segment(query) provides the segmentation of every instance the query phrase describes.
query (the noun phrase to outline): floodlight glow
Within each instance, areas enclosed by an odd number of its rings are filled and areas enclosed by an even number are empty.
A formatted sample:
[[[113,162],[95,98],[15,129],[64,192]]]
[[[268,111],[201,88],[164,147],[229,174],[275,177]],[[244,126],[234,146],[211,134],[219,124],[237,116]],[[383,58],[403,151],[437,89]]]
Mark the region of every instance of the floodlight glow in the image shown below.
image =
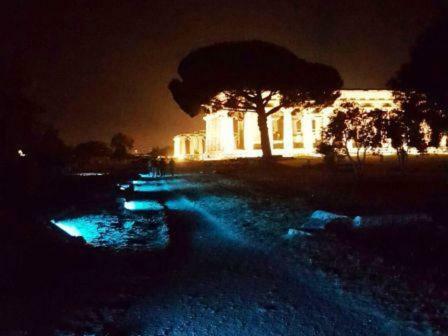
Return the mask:
[[[26,155],[20,148],[17,152],[20,157],[25,157]]]
[[[163,210],[163,206],[158,202],[157,201],[141,200],[136,200],[132,201],[125,201],[124,205],[125,209],[133,211],[143,211],[147,210],[152,211],[158,211]]]
[[[134,186],[134,192],[146,192],[148,193],[153,192],[162,192],[178,190],[184,189],[191,187],[191,183],[188,183],[185,179],[181,178],[176,178],[172,179],[165,179],[150,181],[145,182]]]
[[[52,223],[67,233],[71,236],[76,237],[80,237],[81,235],[81,234],[75,227],[60,223],[53,221],[52,222]]]
[[[188,199],[184,197],[181,197],[183,198],[169,200],[165,203],[168,209],[172,210],[181,211],[189,211],[196,210],[195,207],[194,203]]]
[[[129,189],[130,188],[130,184],[119,184],[119,186],[120,190],[124,191]]]
[[[141,185],[137,185],[134,187],[134,191],[139,192],[158,192],[163,191],[165,190],[164,186],[155,184],[145,184]]]
[[[61,219],[51,221],[52,224],[60,228],[73,237],[81,237],[89,244],[95,246],[105,246],[119,249],[124,248],[163,248],[168,243],[168,234],[166,226],[163,220],[163,213],[153,212],[144,214],[132,213],[117,213],[115,214],[104,212],[100,214],[89,214],[80,216]]]
[[[70,235],[74,237],[84,237],[85,241],[89,243],[98,238],[100,235],[97,228],[97,223],[106,221],[111,219],[103,216],[87,215],[88,216],[75,217],[57,221],[53,220],[51,222],[66,232]]]

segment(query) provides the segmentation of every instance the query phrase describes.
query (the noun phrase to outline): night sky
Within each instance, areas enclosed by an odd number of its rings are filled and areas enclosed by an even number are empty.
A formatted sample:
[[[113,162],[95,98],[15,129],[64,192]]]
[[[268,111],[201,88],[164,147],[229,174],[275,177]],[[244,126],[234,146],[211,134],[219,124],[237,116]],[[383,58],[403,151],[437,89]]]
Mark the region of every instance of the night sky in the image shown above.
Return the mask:
[[[108,141],[113,133],[122,131],[134,137],[138,149],[147,150],[154,145],[168,145],[175,134],[204,128],[201,117],[191,119],[179,109],[172,99],[166,85],[176,73],[178,63],[191,49],[221,41],[249,39],[260,39],[285,46],[303,58],[332,65],[338,69],[344,80],[346,88],[381,88],[401,63],[407,60],[409,48],[417,36],[438,12],[437,4],[428,0],[357,0],[312,0],[302,1],[270,0],[230,0],[92,1],[59,1],[53,5],[48,1],[16,1],[8,5],[3,4],[1,23],[1,67],[20,70],[25,75],[26,92],[47,109],[49,119],[53,121],[67,143],[72,144],[92,139]]]

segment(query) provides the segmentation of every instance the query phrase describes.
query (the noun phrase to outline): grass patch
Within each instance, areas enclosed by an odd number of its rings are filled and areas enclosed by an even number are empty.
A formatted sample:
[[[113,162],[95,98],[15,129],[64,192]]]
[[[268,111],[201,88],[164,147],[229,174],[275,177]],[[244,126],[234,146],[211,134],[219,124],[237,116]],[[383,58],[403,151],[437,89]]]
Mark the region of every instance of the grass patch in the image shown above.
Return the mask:
[[[339,277],[346,288],[371,295],[391,309],[403,319],[411,321],[421,326],[428,324],[440,333],[448,333],[448,268],[446,264],[448,257],[448,211],[446,205],[448,201],[448,158],[443,156],[410,157],[406,173],[400,172],[393,157],[380,161],[376,157],[369,158],[362,181],[357,181],[347,165],[341,165],[334,170],[328,170],[319,159],[311,158],[291,160],[280,160],[268,166],[242,161],[215,163],[214,170],[237,181],[242,181],[258,194],[273,198],[287,204],[302,198],[306,209],[322,209],[352,216],[362,215],[426,213],[434,219],[433,223],[412,223],[360,229],[342,234],[337,234],[324,231],[307,238],[298,239],[295,244],[289,246],[300,259]],[[260,229],[260,234],[270,231],[278,237],[279,223],[273,220],[271,228],[264,227]]]

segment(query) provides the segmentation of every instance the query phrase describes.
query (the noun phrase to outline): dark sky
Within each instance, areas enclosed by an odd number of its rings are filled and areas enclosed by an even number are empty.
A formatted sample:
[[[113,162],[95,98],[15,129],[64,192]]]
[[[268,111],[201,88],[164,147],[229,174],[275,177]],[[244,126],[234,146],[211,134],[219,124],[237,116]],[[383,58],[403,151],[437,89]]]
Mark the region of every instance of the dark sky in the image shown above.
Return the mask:
[[[171,144],[171,139],[175,134],[202,128],[203,124],[200,117],[192,119],[183,113],[172,100],[166,85],[176,73],[177,64],[191,49],[220,41],[248,39],[261,39],[285,46],[303,58],[332,65],[338,69],[344,80],[346,88],[381,88],[393,73],[407,58],[410,45],[438,11],[436,3],[429,0],[327,0],[288,1],[284,0],[222,0],[86,1],[58,1],[55,5],[48,1],[15,1],[3,8],[1,22],[2,64],[21,70],[26,76],[29,95],[47,108],[49,117],[60,130],[64,139],[71,144],[91,139],[107,140],[118,130],[134,136],[138,149],[147,149],[153,145]]]

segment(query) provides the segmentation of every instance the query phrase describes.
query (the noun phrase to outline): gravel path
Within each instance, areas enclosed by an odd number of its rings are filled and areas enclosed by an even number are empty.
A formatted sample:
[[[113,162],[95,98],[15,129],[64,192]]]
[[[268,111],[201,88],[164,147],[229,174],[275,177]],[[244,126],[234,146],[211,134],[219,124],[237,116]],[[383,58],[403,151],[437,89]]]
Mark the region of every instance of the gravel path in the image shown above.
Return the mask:
[[[385,310],[366,299],[344,292],[332,281],[321,274],[294,263],[292,258],[245,235],[235,226],[235,219],[248,209],[243,199],[240,203],[229,203],[224,212],[219,208],[226,207],[226,200],[210,193],[210,188],[193,177],[186,176],[180,179],[153,181],[161,190],[139,194],[146,198],[158,201],[165,206],[166,218],[171,232],[173,254],[179,259],[179,267],[166,282],[158,285],[143,298],[129,309],[123,321],[131,335],[349,335],[420,335],[389,317]]]

